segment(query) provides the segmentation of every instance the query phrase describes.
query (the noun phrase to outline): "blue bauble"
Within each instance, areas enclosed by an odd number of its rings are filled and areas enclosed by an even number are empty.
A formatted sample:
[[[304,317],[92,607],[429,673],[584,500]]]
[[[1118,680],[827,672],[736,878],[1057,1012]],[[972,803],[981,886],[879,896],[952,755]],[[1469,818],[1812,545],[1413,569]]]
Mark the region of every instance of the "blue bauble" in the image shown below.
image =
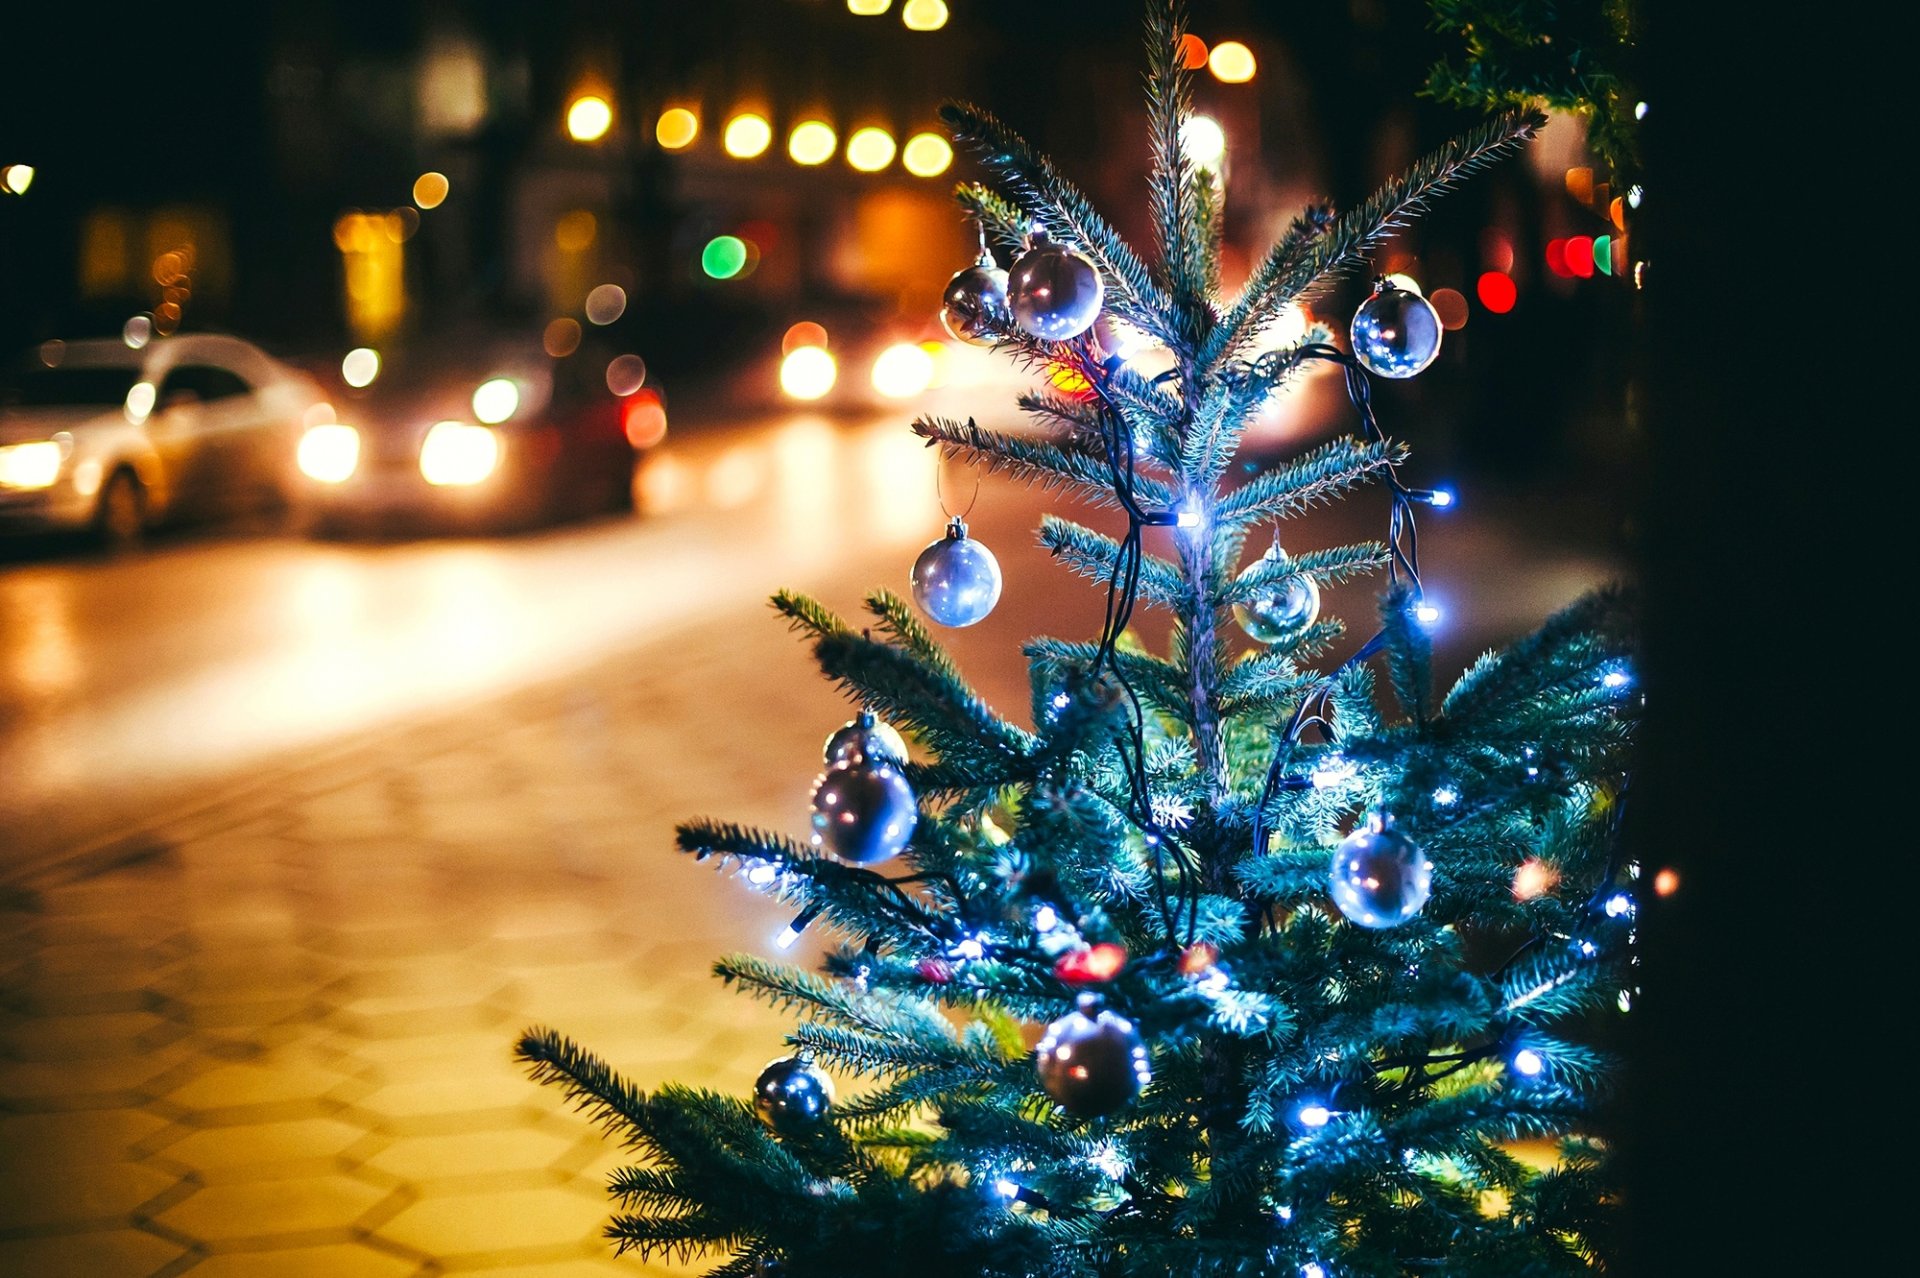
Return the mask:
[[[1004,339],[1012,323],[1007,294],[1009,278],[1007,272],[1000,270],[991,255],[983,251],[981,260],[952,277],[943,294],[941,316],[942,324],[953,337],[970,344],[987,346]]]
[[[1050,1024],[1035,1050],[1035,1066],[1043,1089],[1072,1115],[1085,1118],[1111,1113],[1130,1101],[1152,1078],[1147,1048],[1132,1021],[1109,1010],[1101,1010],[1097,995],[1081,994],[1076,1002],[1076,1010]]]
[[[759,1117],[781,1135],[798,1135],[818,1128],[825,1120],[836,1094],[831,1079],[803,1056],[788,1056],[771,1062],[759,1075],[754,1086],[754,1106]]]
[[[1365,928],[1382,929],[1398,926],[1415,916],[1429,899],[1433,865],[1415,842],[1390,828],[1374,829],[1366,825],[1346,837],[1335,850],[1330,864],[1330,894],[1344,917]]]
[[[1316,620],[1320,606],[1319,588],[1311,576],[1295,572],[1270,582],[1243,603],[1236,602],[1231,609],[1236,621],[1249,636],[1264,644],[1273,644],[1297,635]],[[1266,565],[1285,561],[1285,555],[1276,544],[1241,576],[1270,570]]]
[[[956,517],[949,525],[946,537],[927,546],[916,560],[911,573],[911,585],[916,602],[935,622],[953,627],[971,626],[986,617],[997,603],[1002,589],[1002,576],[995,557],[983,544],[968,537],[965,524]]]
[[[869,712],[863,711],[831,735],[825,746],[825,762],[829,764],[878,760],[897,765],[906,763],[909,757],[906,745],[898,731]]]
[[[1435,308],[1421,294],[1401,288],[1384,279],[1376,283],[1376,291],[1358,307],[1351,325],[1351,339],[1354,356],[1368,371],[1390,379],[1410,379],[1430,365],[1439,353],[1443,329]]]
[[[1101,310],[1105,288],[1095,267],[1084,256],[1051,242],[1043,231],[1036,230],[1029,240],[1030,248],[1016,261],[1008,275],[1007,297],[1015,323],[1029,335],[1049,341],[1065,341],[1085,333],[1094,323]]]
[[[916,801],[908,781],[896,766],[875,757],[836,763],[817,780],[812,797],[813,844],[846,861],[863,865],[881,862],[898,855],[906,847],[917,824]]]

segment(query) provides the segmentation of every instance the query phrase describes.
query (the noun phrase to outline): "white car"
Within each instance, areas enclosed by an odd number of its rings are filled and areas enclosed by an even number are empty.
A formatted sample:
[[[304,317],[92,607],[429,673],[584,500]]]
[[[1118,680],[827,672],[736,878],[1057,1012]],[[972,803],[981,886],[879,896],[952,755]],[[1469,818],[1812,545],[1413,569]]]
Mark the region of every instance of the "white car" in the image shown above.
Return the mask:
[[[234,336],[192,334],[158,338],[138,351],[117,340],[46,342],[0,374],[0,531],[90,530],[110,545],[135,542],[146,528],[170,519],[281,505],[291,510],[301,491],[293,457],[309,414],[323,410],[320,391],[311,379]]]

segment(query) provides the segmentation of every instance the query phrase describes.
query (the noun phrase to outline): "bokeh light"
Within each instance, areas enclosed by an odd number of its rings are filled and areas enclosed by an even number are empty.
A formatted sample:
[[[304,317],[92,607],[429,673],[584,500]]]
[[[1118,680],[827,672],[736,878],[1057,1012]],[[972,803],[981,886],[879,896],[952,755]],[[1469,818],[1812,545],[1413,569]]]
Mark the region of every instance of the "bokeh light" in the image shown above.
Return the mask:
[[[31,185],[37,172],[33,166],[24,164],[12,164],[0,169],[0,186],[13,195],[24,195]]]
[[[360,450],[360,436],[353,427],[328,422],[315,424],[303,433],[296,450],[296,463],[301,472],[319,483],[341,484],[351,477],[357,467]]]
[[[699,117],[693,110],[676,106],[663,112],[656,124],[655,137],[660,146],[669,150],[679,150],[691,145],[697,137],[699,129]]]
[[[802,346],[816,346],[824,349],[828,344],[828,334],[824,326],[812,321],[800,321],[790,326],[783,336],[781,349],[783,356]]]
[[[130,389],[125,400],[124,411],[127,418],[136,424],[146,419],[156,405],[157,389],[153,382],[143,380],[134,384]]]
[[[1565,267],[1568,273],[1577,278],[1591,278],[1596,271],[1593,238],[1586,236],[1575,236],[1567,239],[1564,248]]]
[[[908,29],[916,31],[930,31],[940,29],[948,22],[949,10],[944,0],[906,0],[901,11],[902,22]]]
[[[884,169],[892,162],[896,149],[894,138],[883,128],[869,126],[858,130],[849,138],[846,149],[847,162],[857,170],[864,172],[876,172]]]
[[[1399,289],[1424,296],[1424,291],[1417,279],[1408,273],[1397,271],[1389,274],[1385,277],[1388,282]]]
[[[656,389],[635,392],[624,404],[622,410],[622,425],[629,443],[634,449],[645,449],[655,446],[664,440],[667,433],[667,416],[662,395]],[[620,358],[636,358],[628,355]]]
[[[860,16],[877,16],[886,13],[891,6],[891,0],[847,0],[847,8],[853,14]]]
[[[1511,273],[1514,263],[1514,250],[1511,238],[1502,230],[1489,226],[1480,232],[1479,241],[1483,267],[1489,270]]]
[[[917,344],[899,343],[886,348],[876,359],[871,374],[872,385],[879,394],[891,398],[909,398],[923,393],[931,384],[934,374],[934,362],[930,353]]]
[[[1680,887],[1680,876],[1677,871],[1670,867],[1664,867],[1653,876],[1652,884],[1655,894],[1662,897],[1672,896]]]
[[[809,120],[796,125],[790,133],[787,147],[790,158],[801,165],[812,166],[821,164],[832,158],[837,145],[837,136],[831,126],[820,120]]]
[[[1487,271],[1480,276],[1476,284],[1476,293],[1482,305],[1495,314],[1506,314],[1513,309],[1517,301],[1517,288],[1512,278],[1503,272]]]
[[[617,356],[609,362],[604,376],[610,393],[622,397],[632,395],[643,387],[647,371],[645,362],[639,355],[629,353]]]
[[[491,425],[506,421],[517,411],[520,403],[520,392],[515,382],[508,378],[495,378],[482,383],[473,394],[471,404],[474,415],[480,422]]]
[[[748,159],[757,157],[766,151],[772,140],[771,126],[765,118],[752,112],[744,112],[736,115],[728,121],[723,134],[723,146],[727,153],[735,158]]]
[[[499,435],[489,428],[451,420],[435,423],[422,443],[418,466],[421,475],[430,486],[471,486],[482,482],[492,475],[499,463],[501,450]]]
[[[566,118],[567,132],[574,141],[585,143],[595,142],[604,137],[611,127],[613,116],[612,107],[605,99],[597,95],[588,94],[575,98],[568,107]]]
[[[351,387],[363,388],[371,384],[378,376],[381,365],[380,355],[373,348],[361,347],[349,351],[343,358],[341,366],[342,379]]]
[[[627,295],[620,286],[610,283],[598,285],[588,293],[584,307],[585,315],[591,323],[600,326],[612,324],[621,317],[627,306]]]
[[[1613,272],[1612,259],[1612,236],[1604,234],[1593,239],[1592,255],[1595,267],[1601,274],[1610,276]]]
[[[1565,252],[1567,240],[1557,237],[1547,241],[1544,252],[1546,264],[1552,273],[1563,278],[1567,277],[1571,274],[1566,264]]]
[[[1215,78],[1225,83],[1243,83],[1253,80],[1257,70],[1257,62],[1251,50],[1243,43],[1236,41],[1223,41],[1215,45],[1208,57],[1208,66]]]
[[[153,325],[151,317],[145,314],[139,314],[129,318],[123,326],[122,337],[124,344],[132,349],[138,350],[147,345],[153,334]]]
[[[723,235],[711,239],[702,251],[701,260],[702,270],[711,278],[723,280],[738,276],[748,262],[747,244],[737,236]]]
[[[954,158],[952,148],[945,138],[935,133],[923,132],[909,138],[902,151],[902,163],[909,173],[919,177],[935,177],[946,171]]]
[[[431,210],[442,204],[447,197],[450,189],[450,182],[444,174],[434,171],[430,171],[421,174],[414,182],[412,190],[413,202],[422,210]]]
[[[1437,314],[1444,329],[1449,330],[1459,330],[1468,323],[1469,311],[1466,297],[1456,289],[1441,288],[1435,290],[1428,299]]]
[[[597,220],[594,214],[584,209],[575,209],[561,216],[555,224],[554,236],[556,247],[566,253],[580,253],[591,247],[597,238]]]
[[[569,317],[559,317],[549,323],[543,333],[543,347],[548,355],[554,358],[563,358],[571,355],[578,349],[582,336],[582,330],[578,322]]]
[[[1182,66],[1187,70],[1196,71],[1207,65],[1209,56],[1208,46],[1202,38],[1192,33],[1186,33],[1181,39],[1178,46],[1178,55]]]
[[[1594,177],[1592,168],[1587,166],[1568,168],[1565,174],[1565,188],[1571,197],[1582,204],[1591,204],[1594,197]]]
[[[1536,857],[1525,860],[1516,868],[1511,887],[1512,894],[1519,900],[1530,900],[1545,894],[1559,882],[1559,873],[1550,865]]]
[[[816,400],[825,396],[832,388],[837,377],[837,364],[831,355],[821,347],[801,346],[786,354],[782,359],[779,376],[783,391],[793,398],[803,400]]]
[[[1208,116],[1196,114],[1189,117],[1180,127],[1180,136],[1183,147],[1193,164],[1202,169],[1216,168],[1224,158],[1227,144],[1225,134],[1218,122]]]

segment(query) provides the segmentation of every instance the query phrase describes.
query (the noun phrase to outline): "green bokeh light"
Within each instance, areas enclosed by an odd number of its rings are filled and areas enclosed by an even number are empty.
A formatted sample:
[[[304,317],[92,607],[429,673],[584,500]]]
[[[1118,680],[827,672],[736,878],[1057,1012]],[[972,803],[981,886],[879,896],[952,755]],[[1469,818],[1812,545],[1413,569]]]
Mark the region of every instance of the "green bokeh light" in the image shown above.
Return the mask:
[[[713,238],[704,248],[701,257],[702,268],[707,275],[715,279],[729,279],[739,274],[748,262],[748,251],[745,242],[736,236],[723,235]]]
[[[1597,269],[1604,275],[1612,275],[1612,236],[1602,235],[1595,238],[1593,244],[1593,255]]]

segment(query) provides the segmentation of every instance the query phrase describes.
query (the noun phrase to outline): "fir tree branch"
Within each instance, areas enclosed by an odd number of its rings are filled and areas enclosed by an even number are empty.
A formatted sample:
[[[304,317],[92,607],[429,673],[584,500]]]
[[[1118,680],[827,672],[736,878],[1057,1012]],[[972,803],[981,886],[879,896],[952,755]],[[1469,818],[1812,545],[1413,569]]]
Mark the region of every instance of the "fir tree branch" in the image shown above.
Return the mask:
[[[807,596],[787,590],[780,590],[770,599],[773,608],[788,620],[790,628],[798,632],[816,637],[847,632],[848,628],[842,620],[821,604]]]
[[[939,112],[956,139],[970,146],[989,169],[999,174],[1009,198],[1028,217],[1044,226],[1055,240],[1077,248],[1088,256],[1106,280],[1109,310],[1173,347],[1180,337],[1166,321],[1171,301],[1153,281],[1141,261],[1082,194],[1020,136],[986,110],[968,104],[948,103]]]
[[[1206,233],[1214,219],[1196,197],[1201,182],[1181,139],[1181,126],[1191,112],[1191,76],[1184,63],[1181,41],[1188,25],[1182,0],[1156,0],[1147,7],[1146,28],[1148,67],[1146,78],[1147,110],[1153,162],[1149,181],[1150,201],[1155,238],[1172,307],[1172,321],[1183,339],[1177,350],[1193,351],[1211,320],[1209,281],[1218,264],[1209,260]]]
[[[1323,209],[1311,209],[1256,267],[1244,291],[1214,331],[1200,355],[1201,366],[1214,371],[1238,353],[1287,304],[1305,299],[1333,273],[1350,264],[1467,177],[1515,151],[1545,125],[1545,117],[1531,110],[1505,112],[1422,158],[1405,173],[1382,186],[1367,202],[1329,224],[1320,221]]]
[[[1265,521],[1281,519],[1325,501],[1367,479],[1372,473],[1405,458],[1402,448],[1346,438],[1332,440],[1280,469],[1267,471],[1222,498],[1215,514],[1218,525],[1247,527]]]
[[[1000,718],[965,683],[947,671],[891,644],[844,633],[822,637],[815,645],[815,655],[823,672],[893,723],[909,725],[944,760],[974,762],[985,768],[1015,767],[1033,746],[1031,735]]]
[[[1390,557],[1386,546],[1378,542],[1364,542],[1351,545],[1311,550],[1289,555],[1285,561],[1260,558],[1215,594],[1211,602],[1216,608],[1248,603],[1292,574],[1306,575],[1323,584],[1336,584],[1385,566]]]
[[[1114,490],[1111,467],[1103,453],[981,428],[971,418],[964,424],[943,418],[922,417],[913,424],[915,434],[941,445],[945,454],[984,464],[988,471],[1003,470],[1021,480],[1038,483],[1043,489],[1064,488],[1087,502],[1118,509],[1121,503]],[[1138,476],[1134,481],[1135,492],[1142,502],[1163,507],[1170,501],[1165,486],[1147,476]]]
[[[1047,550],[1078,573],[1101,584],[1111,580],[1121,545],[1114,539],[1055,516],[1043,516],[1040,541]],[[1181,608],[1188,596],[1188,586],[1179,568],[1170,562],[1144,553],[1141,558],[1139,599],[1171,610]]]

